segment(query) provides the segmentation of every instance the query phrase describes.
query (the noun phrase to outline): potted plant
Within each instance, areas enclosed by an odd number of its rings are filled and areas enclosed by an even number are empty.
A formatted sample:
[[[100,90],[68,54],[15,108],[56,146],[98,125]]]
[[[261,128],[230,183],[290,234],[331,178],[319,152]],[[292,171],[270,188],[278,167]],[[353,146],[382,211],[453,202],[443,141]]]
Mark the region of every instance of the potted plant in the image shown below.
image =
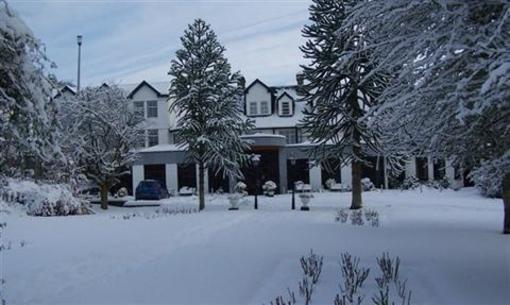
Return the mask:
[[[238,210],[239,208],[239,203],[240,199],[241,199],[247,195],[246,188],[246,184],[242,182],[238,182],[234,187],[234,192],[228,196],[230,206],[229,210]]]
[[[303,211],[309,211],[310,209],[308,205],[313,197],[314,197],[313,194],[309,193],[300,193],[299,196],[300,199],[302,204],[301,209]]]
[[[276,189],[277,187],[276,183],[270,180],[268,181],[266,181],[262,187],[264,191],[264,194],[269,197],[273,197]]]

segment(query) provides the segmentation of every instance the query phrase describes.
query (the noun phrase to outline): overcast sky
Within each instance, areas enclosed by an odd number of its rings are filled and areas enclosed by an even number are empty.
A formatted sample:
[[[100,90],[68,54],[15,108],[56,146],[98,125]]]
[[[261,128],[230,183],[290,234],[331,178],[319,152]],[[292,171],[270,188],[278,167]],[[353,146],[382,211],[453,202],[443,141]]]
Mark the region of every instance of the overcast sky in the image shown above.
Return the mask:
[[[82,85],[95,85],[105,81],[113,81],[119,83],[134,83],[142,80],[155,81],[168,81],[167,73],[176,49],[180,47],[180,37],[188,23],[199,17],[205,19],[217,33],[220,41],[227,49],[226,54],[234,70],[240,70],[249,81],[259,78],[271,85],[295,84],[295,75],[302,61],[302,56],[298,48],[304,42],[300,31],[307,21],[309,0],[257,0],[245,1],[241,0],[177,1],[170,0],[150,1],[109,1],[91,0],[71,1],[31,1],[12,0],[7,1],[35,33],[46,45],[48,55],[59,67],[53,72],[61,79],[75,83],[77,55],[76,34],[83,34],[82,59]]]

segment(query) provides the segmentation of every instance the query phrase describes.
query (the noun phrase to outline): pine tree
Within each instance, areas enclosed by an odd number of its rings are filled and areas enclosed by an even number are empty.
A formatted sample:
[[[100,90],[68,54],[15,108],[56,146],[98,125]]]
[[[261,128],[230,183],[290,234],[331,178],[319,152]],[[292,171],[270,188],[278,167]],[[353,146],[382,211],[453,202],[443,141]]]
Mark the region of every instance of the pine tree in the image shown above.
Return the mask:
[[[140,126],[140,119],[128,109],[129,100],[125,96],[123,91],[114,85],[83,88],[75,98],[58,100],[62,104],[60,116],[65,133],[62,142],[63,150],[69,161],[77,172],[84,174],[87,178],[96,183],[100,189],[101,199],[101,208],[108,209],[108,191],[118,180],[122,176],[129,173],[129,169],[137,155],[133,149],[143,135],[143,131]]]
[[[0,173],[9,175],[18,174],[23,170],[35,169],[36,163],[50,161],[58,151],[55,141],[56,128],[55,124],[56,106],[51,99],[53,79],[48,73],[48,67],[54,67],[46,56],[43,44],[35,38],[32,32],[16,14],[12,12],[5,1],[0,0],[0,141]]]
[[[502,194],[505,208],[504,233],[510,233],[510,128],[510,40],[510,2],[503,0],[479,1],[465,1],[449,0],[441,1],[394,0],[390,1],[364,1],[353,10],[348,22],[354,23],[363,21],[377,43],[366,47],[373,51],[371,58],[377,61],[378,68],[396,72],[379,98],[381,105],[373,119],[384,128],[383,141],[398,143],[400,148],[414,154],[429,154],[437,157],[448,158],[459,164],[471,165],[474,169],[473,177],[489,194]]]
[[[241,103],[242,89],[238,84],[241,76],[237,73],[232,74],[230,65],[224,55],[225,49],[218,41],[215,33],[205,21],[198,19],[190,25],[181,38],[182,48],[175,53],[176,58],[172,60],[169,74],[173,77],[170,88],[171,111],[175,112],[177,116],[177,129],[175,136],[177,142],[187,147],[188,161],[197,164],[199,169],[198,183],[199,203],[200,211],[205,207],[204,183],[206,169],[221,171],[227,176],[236,177],[242,177],[240,167],[248,161],[248,156],[245,152],[249,149],[249,145],[239,137],[246,129],[251,127],[251,123],[242,119]]]
[[[352,209],[362,208],[361,185],[362,165],[368,163],[368,156],[379,151],[380,147],[377,130],[370,129],[363,117],[375,105],[377,96],[385,79],[378,74],[371,74],[371,66],[367,64],[367,58],[371,54],[366,51],[361,51],[367,37],[362,25],[356,24],[345,25],[345,20],[350,11],[359,1],[346,1],[314,0],[309,10],[311,23],[303,28],[303,36],[309,40],[300,48],[310,64],[302,66],[305,82],[303,88],[304,98],[310,108],[305,113],[304,125],[312,142],[317,144],[312,152],[315,159],[326,165],[329,159],[340,159],[342,164],[350,162],[352,167]],[[368,80],[362,81],[369,75]]]

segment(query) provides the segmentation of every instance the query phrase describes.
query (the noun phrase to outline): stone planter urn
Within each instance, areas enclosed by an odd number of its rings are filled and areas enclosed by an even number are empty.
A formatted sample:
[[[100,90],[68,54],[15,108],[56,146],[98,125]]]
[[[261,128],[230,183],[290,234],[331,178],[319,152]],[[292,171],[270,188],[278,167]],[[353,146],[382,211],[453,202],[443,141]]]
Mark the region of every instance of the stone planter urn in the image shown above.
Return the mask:
[[[310,209],[308,205],[313,197],[313,195],[309,193],[303,193],[299,195],[302,204],[301,209],[303,211],[309,211]]]
[[[239,204],[240,200],[243,196],[244,195],[237,193],[235,193],[228,196],[228,197],[230,205],[229,210],[239,210]]]

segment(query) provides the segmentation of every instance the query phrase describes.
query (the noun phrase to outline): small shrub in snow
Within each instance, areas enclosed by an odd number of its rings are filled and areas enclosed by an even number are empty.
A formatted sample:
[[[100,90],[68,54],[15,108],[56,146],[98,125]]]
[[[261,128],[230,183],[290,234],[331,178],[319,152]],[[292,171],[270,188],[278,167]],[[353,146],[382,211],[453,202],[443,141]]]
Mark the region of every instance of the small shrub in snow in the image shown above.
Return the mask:
[[[262,187],[262,188],[266,194],[267,193],[274,192],[276,189],[276,183],[272,182],[274,181],[268,180],[270,181],[266,181]]]
[[[116,196],[116,197],[120,198],[128,196],[128,191],[126,187],[122,187],[117,191]]]
[[[401,190],[411,190],[419,188],[421,185],[419,179],[414,176],[408,176],[410,177],[406,177],[401,185]]]
[[[321,255],[320,257],[311,250],[310,251],[310,255],[301,257],[300,261],[301,265],[304,275],[302,279],[299,283],[299,290],[300,294],[304,299],[304,304],[307,305],[310,303],[314,288],[318,281],[322,270],[323,261],[323,257]]]
[[[327,188],[331,190],[332,186],[336,184],[337,184],[336,180],[332,178],[330,178],[326,180],[325,184]]]
[[[360,259],[356,257],[353,258],[351,254],[347,252],[341,254],[341,260],[340,264],[343,281],[340,285],[341,295],[337,295],[334,302],[335,305],[340,305],[355,304],[360,305],[364,297],[361,293],[361,289],[369,274],[370,270],[369,268],[360,267],[359,263]]]
[[[372,299],[373,303],[377,305],[388,305],[395,304],[395,299],[399,299],[399,304],[409,305],[411,300],[411,291],[406,288],[406,280],[399,280],[399,274],[400,260],[398,256],[395,259],[391,259],[388,253],[383,253],[382,258],[376,258],[381,272],[381,276],[374,278],[377,284],[378,290],[377,294]]]
[[[368,223],[373,227],[379,227],[379,214],[377,211],[369,209],[368,209],[366,210],[365,211],[365,218]]]
[[[370,191],[375,189],[375,187],[373,183],[371,182],[370,178],[364,178],[360,180],[362,181],[361,182],[363,191]]]
[[[321,255],[320,257],[311,250],[310,249],[310,254],[307,256],[302,256],[300,260],[301,266],[303,271],[305,275],[306,276],[312,279],[312,283],[315,284],[317,283],[321,273],[323,264],[323,258]]]
[[[344,208],[345,209],[339,209],[337,212],[336,221],[340,221],[342,223],[346,223],[348,219],[349,215],[349,214],[348,210]]]
[[[363,212],[360,208],[360,210],[354,210],[352,211],[350,216],[352,225],[360,225],[360,226],[364,225],[363,216]]]
[[[342,223],[346,223],[350,217],[351,225],[357,225],[362,226],[367,224],[373,227],[380,227],[379,214],[377,211],[369,209],[365,210],[352,210],[344,208],[338,210],[336,215],[335,220]]]

